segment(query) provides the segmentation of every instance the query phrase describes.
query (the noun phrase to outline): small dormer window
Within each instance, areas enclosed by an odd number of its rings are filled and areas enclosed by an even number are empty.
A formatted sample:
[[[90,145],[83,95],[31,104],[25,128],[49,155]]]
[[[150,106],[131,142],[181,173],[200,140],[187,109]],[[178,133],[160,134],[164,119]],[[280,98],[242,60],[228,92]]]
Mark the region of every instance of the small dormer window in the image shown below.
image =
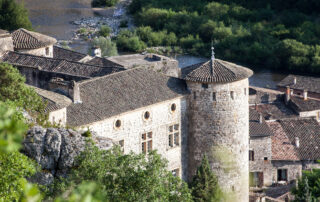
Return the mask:
[[[49,56],[50,50],[49,52],[49,47],[47,47],[45,48],[46,56]]]
[[[203,83],[202,86],[203,87],[201,88],[208,89],[208,84]]]

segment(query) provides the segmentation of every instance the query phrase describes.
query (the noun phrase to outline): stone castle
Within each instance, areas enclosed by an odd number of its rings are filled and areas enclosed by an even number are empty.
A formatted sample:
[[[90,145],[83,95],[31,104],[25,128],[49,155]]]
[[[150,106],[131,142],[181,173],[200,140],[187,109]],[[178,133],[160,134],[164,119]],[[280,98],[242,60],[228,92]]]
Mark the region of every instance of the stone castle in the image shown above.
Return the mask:
[[[96,132],[99,136],[109,138],[120,145],[124,152],[147,153],[152,150],[157,150],[162,156],[168,160],[168,169],[175,175],[187,180],[192,179],[204,155],[208,156],[211,167],[216,174],[221,186],[226,193],[235,197],[236,201],[249,201],[249,89],[248,78],[254,73],[250,70],[238,65],[214,58],[214,53],[210,61],[184,68],[181,72],[174,60],[163,56],[155,55],[139,55],[127,56],[120,62],[122,57],[108,58],[90,56],[55,46],[56,40],[50,37],[22,29],[9,33],[2,30],[0,34],[0,60],[14,65],[26,78],[26,83],[33,87],[40,96],[47,101],[47,109],[51,122],[66,126],[71,126],[81,131],[89,129]],[[132,62],[141,60],[145,64],[132,66]]]

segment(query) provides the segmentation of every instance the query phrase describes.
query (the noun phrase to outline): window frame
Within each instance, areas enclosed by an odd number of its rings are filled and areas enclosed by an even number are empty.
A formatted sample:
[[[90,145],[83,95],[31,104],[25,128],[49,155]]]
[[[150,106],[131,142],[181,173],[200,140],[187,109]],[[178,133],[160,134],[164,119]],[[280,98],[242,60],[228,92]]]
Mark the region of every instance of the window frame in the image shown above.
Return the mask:
[[[168,127],[168,147],[169,149],[173,148],[178,147],[181,145],[181,131],[180,124],[178,123],[173,123],[175,124],[170,124]]]
[[[141,139],[141,152],[145,154],[147,154],[153,150],[153,142],[152,144],[153,138],[153,133],[154,132],[151,131],[147,132],[141,133],[140,137]],[[150,147],[151,144],[151,149]]]

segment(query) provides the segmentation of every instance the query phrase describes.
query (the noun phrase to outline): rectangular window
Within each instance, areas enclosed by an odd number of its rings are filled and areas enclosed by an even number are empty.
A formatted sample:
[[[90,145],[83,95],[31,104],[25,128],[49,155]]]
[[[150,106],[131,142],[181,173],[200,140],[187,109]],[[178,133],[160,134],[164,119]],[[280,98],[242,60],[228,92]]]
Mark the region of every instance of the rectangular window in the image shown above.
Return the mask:
[[[120,140],[119,143],[122,153],[124,150],[124,140]]]
[[[152,151],[152,132],[147,132],[149,133],[143,133],[141,137],[142,139],[142,152],[146,154],[147,154],[147,153]]]
[[[169,147],[173,147],[173,135],[171,134],[169,134]]]
[[[197,97],[196,92],[193,93],[194,99],[198,98]]]
[[[173,147],[181,145],[180,144],[180,129],[179,124],[176,124],[169,126],[169,136],[168,134],[169,147]]]
[[[212,94],[212,100],[215,101],[216,101],[216,93],[214,91]]]
[[[254,151],[253,150],[249,150],[249,161],[254,161]]]
[[[207,89],[208,89],[208,84],[204,84],[203,82],[202,87],[202,88]]]
[[[50,55],[49,54],[49,47],[47,47],[45,48],[46,56]]]
[[[234,91],[231,91],[230,94],[232,101],[234,98]]]
[[[278,181],[287,181],[287,169],[278,169]]]

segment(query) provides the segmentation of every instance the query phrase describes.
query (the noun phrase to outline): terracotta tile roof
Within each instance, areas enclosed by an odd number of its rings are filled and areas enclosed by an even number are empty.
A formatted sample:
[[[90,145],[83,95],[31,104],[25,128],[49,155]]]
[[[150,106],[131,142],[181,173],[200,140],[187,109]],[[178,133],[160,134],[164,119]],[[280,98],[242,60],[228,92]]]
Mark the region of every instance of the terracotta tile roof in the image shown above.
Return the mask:
[[[320,159],[320,125],[315,119],[299,118],[300,119],[282,120],[268,123],[275,136],[272,137],[272,160],[316,160]],[[299,138],[300,145],[296,148],[295,141],[296,137]]]
[[[70,105],[73,102],[69,98],[60,94],[55,93],[51,91],[49,91],[31,86],[27,85],[30,87],[34,89],[35,89],[36,93],[42,97],[45,102],[46,100],[47,104],[46,111],[49,112],[55,111],[61,109],[62,109]]]
[[[53,46],[53,58],[58,59],[63,59],[71,61],[73,61],[77,62],[87,56],[88,55],[84,54],[70,50],[56,46]]]
[[[98,57],[94,57],[94,58],[86,62],[86,64],[94,65],[104,67],[123,67],[123,66],[117,63],[111,61],[105,58]]]
[[[62,73],[77,76],[88,77],[93,77],[102,76],[116,72],[126,70],[123,68],[116,67],[104,68],[100,67],[86,64],[64,60],[44,57],[40,56],[36,56],[22,53],[14,52],[9,51],[0,58],[1,61],[9,63],[15,65],[25,66],[38,68],[39,67],[45,71]]]
[[[92,79],[84,81],[79,84],[80,90],[80,95],[82,103],[74,104],[70,105],[67,109],[67,123],[71,126],[80,126],[103,120],[107,118],[140,108],[182,96],[188,93],[185,81],[179,79],[168,77],[160,73],[142,68],[136,68],[134,69],[120,72],[106,76]]]
[[[319,93],[320,93],[320,78],[318,77],[303,76],[297,75],[289,75],[276,85],[279,87],[283,87],[290,86],[291,89],[306,90],[310,92]],[[296,76],[296,83],[295,85],[293,81]]]
[[[22,28],[20,28],[12,33],[13,41],[15,49],[35,49],[44,47],[55,44],[57,42],[54,38],[38,33],[26,30]]]
[[[311,111],[320,110],[320,100],[315,99],[311,98],[309,98],[306,100],[305,101],[302,97],[296,96],[291,96],[290,103],[291,106],[298,112],[304,112]]]
[[[269,126],[274,135],[274,136],[271,137],[272,143],[272,160],[300,160],[295,149],[295,145],[293,145],[291,140],[289,138],[286,133],[283,129],[280,123],[280,122],[275,121],[277,122],[269,122],[267,123]]]
[[[260,123],[260,113],[255,110],[252,108],[250,108],[249,113],[249,129],[250,137],[257,137],[272,136],[273,134],[266,123],[264,118],[262,116],[262,123]]]
[[[225,83],[232,82],[244,79],[250,77],[253,73],[250,69],[231,63],[217,59],[216,58],[212,64],[211,60],[207,62],[194,65],[182,69],[186,72],[183,72],[182,75],[184,75],[184,79],[188,81],[207,83]]]

